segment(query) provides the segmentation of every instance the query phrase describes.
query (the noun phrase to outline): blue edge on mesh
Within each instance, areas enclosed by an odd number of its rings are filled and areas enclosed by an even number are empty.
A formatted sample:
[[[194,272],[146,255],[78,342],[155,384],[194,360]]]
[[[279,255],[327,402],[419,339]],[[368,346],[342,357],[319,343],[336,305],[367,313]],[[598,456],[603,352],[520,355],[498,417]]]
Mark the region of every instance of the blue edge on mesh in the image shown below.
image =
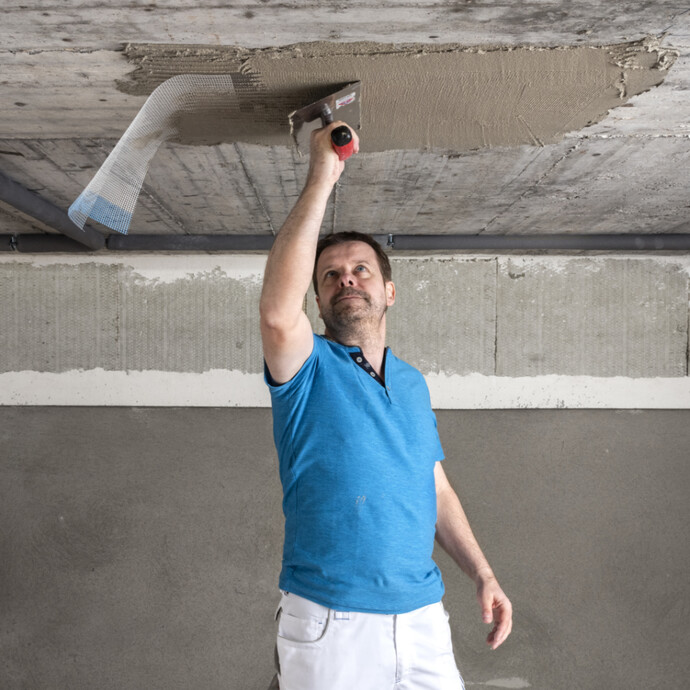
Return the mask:
[[[68,210],[68,214],[72,220],[76,222],[72,213],[80,213],[114,230],[123,234],[127,234],[132,217],[131,213],[100,196],[85,191],[75,200]]]

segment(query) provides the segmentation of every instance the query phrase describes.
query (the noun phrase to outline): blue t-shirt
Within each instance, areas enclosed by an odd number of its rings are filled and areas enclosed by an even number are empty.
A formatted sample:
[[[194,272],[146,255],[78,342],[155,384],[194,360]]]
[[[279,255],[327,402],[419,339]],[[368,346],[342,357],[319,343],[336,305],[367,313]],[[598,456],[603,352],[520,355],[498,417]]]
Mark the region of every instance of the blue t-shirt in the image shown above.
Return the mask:
[[[287,384],[275,385],[266,369],[266,381],[271,392],[275,443],[278,451],[280,475],[284,493],[285,537],[280,588],[336,610],[392,614],[404,613],[441,600],[444,588],[440,572],[432,558],[436,521],[435,462],[444,459],[427,387],[422,374],[385,349],[385,388],[357,363],[350,353],[362,353],[359,347],[344,346],[315,334],[313,351],[297,374]]]

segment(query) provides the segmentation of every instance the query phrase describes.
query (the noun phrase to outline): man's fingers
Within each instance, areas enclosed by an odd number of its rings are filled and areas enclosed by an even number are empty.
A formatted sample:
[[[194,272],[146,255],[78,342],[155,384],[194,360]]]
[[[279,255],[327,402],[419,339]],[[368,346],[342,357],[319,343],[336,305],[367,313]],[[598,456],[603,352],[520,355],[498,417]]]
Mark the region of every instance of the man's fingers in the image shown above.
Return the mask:
[[[334,122],[320,128],[312,130],[311,135],[312,144],[321,139],[325,145],[326,140],[330,146],[330,133],[335,129],[343,125],[348,127],[352,135],[354,143],[354,151],[355,153],[359,151],[359,143],[360,145],[359,137],[353,128],[343,121],[334,121]]]
[[[486,639],[491,648],[495,649],[503,643],[510,633],[512,628],[512,604],[500,587],[496,579],[492,577],[486,581],[481,581],[478,586],[477,595],[481,609],[482,619],[485,624],[495,623]]]
[[[346,124],[341,121],[337,121],[323,127],[311,131],[309,169],[307,183],[315,182],[319,184],[326,183],[333,185],[337,182],[345,167],[344,161],[340,161],[338,155],[333,148],[331,141],[331,131],[337,127]],[[358,151],[359,142],[354,131],[353,133],[355,143],[354,152]]]
[[[495,650],[507,639],[512,629],[512,611],[509,605],[504,607],[499,605],[497,608],[496,623],[487,638],[487,643]]]
[[[481,592],[479,596],[480,605],[482,610],[482,618],[484,623],[488,624],[494,621],[493,609],[495,602],[493,591],[489,588],[484,588]]]
[[[487,642],[491,648],[493,650],[497,649],[502,643],[506,639],[507,635],[501,634],[500,630],[497,624],[487,638]]]
[[[492,649],[496,649],[506,640],[512,629],[512,622],[507,622],[504,624],[497,624],[492,631],[487,639],[487,641],[490,645]]]
[[[354,129],[348,126],[352,134],[354,142],[354,153],[358,153],[359,151],[359,138]]]

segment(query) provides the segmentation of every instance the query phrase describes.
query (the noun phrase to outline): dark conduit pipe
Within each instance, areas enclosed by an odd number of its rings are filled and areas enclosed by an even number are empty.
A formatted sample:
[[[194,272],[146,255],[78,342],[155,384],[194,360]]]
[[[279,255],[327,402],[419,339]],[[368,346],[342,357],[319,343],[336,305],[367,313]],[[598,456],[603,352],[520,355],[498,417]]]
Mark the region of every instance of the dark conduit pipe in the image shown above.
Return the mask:
[[[383,247],[397,251],[618,251],[690,251],[690,234],[671,233],[667,234],[569,234],[547,235],[406,235],[378,234],[373,236]],[[217,252],[268,251],[273,244],[273,235],[134,235],[110,235],[105,243],[108,250],[115,251],[170,252],[186,251]],[[82,252],[90,250],[83,245],[59,234],[18,234],[14,235],[0,235],[0,251],[17,251],[27,253],[52,252]]]
[[[28,216],[61,233],[92,250],[102,249],[105,245],[105,237],[94,229],[88,226],[81,230],[73,223],[65,211],[39,195],[27,189],[23,186],[0,172],[0,199]]]

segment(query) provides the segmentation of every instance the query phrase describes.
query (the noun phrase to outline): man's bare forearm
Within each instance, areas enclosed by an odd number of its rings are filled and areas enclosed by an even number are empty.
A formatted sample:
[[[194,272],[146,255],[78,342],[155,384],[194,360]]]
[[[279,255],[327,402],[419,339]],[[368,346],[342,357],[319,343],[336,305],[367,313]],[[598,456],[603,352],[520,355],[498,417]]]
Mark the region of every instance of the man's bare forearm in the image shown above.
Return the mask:
[[[280,384],[289,381],[299,370],[313,349],[313,334],[311,325],[302,307],[313,274],[315,257],[322,222],[330,194],[344,169],[344,163],[333,150],[331,139],[331,129],[344,123],[334,122],[327,126],[313,131],[311,135],[309,169],[304,189],[277,236],[267,261],[260,305],[260,322],[264,359],[274,382]],[[357,145],[357,137],[353,132],[353,139]]]
[[[480,579],[493,578],[493,572],[476,539],[457,495],[450,487],[438,495],[437,507],[438,511],[436,530],[436,538],[441,547],[448,553],[463,571],[476,582]]]
[[[297,318],[302,309],[303,300],[310,284],[319,234],[323,218],[332,187],[329,183],[313,183],[306,186],[275,239],[266,266],[260,307],[263,320],[269,323]]]
[[[436,462],[435,476],[437,499],[437,514],[436,539],[441,546],[470,578],[474,580],[477,590],[477,598],[482,610],[482,619],[486,624],[494,622],[494,627],[487,637],[487,643],[494,649],[501,645],[512,629],[512,604],[501,588],[471,529],[464,510],[456,493],[448,481],[440,462]]]

